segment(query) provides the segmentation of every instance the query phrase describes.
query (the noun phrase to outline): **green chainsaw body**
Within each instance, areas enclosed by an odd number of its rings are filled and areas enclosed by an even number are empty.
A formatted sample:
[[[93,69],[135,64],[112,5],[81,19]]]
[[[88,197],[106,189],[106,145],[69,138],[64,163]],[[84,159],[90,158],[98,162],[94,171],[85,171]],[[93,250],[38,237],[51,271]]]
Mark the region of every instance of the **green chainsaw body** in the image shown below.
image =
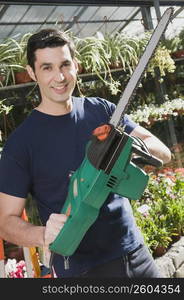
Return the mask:
[[[94,141],[89,142],[86,149],[86,155],[80,167],[73,174],[70,180],[68,196],[61,213],[65,214],[70,206],[71,208],[71,212],[65,224],[56,238],[50,246],[50,250],[64,256],[69,256],[73,254],[79,245],[82,239],[89,228],[93,224],[97,218],[101,207],[110,193],[115,193],[127,198],[135,200],[140,198],[148,182],[148,175],[141,169],[131,162],[132,146],[133,138],[128,135],[123,134],[113,129],[109,138],[104,142],[98,141],[94,136]],[[104,161],[106,162],[104,166]]]

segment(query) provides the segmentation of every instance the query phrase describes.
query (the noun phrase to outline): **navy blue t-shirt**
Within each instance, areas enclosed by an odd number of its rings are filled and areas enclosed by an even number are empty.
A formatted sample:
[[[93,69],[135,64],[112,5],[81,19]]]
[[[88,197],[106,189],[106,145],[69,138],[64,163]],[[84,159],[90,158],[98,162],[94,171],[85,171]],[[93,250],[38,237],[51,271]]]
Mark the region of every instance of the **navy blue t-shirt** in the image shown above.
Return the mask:
[[[42,223],[44,226],[51,213],[60,213],[67,195],[69,180],[69,174],[77,169],[80,165],[84,157],[86,145],[90,138],[93,130],[99,126],[108,122],[115,108],[115,105],[101,98],[82,98],[72,97],[73,108],[71,113],[59,116],[50,115],[34,110],[26,119],[15,131],[11,133],[4,147],[0,162],[0,191],[13,196],[26,198],[30,193],[36,201]],[[101,208],[97,219],[87,232],[76,251],[69,259],[69,269],[65,270],[62,256],[55,254],[53,260],[55,271],[58,276],[65,277],[76,276],[100,264],[121,256],[122,254],[133,250],[142,242],[142,238],[134,220],[131,207],[128,199],[115,195],[110,195]],[[125,131],[129,134],[137,125],[126,116],[124,118]]]

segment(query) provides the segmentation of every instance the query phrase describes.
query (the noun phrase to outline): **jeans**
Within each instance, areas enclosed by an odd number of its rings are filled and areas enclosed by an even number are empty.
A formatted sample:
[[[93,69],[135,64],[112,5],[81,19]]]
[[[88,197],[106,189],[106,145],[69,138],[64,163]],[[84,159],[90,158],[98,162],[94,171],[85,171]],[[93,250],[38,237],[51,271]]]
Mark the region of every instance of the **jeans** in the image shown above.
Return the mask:
[[[92,269],[87,272],[80,275],[77,277],[88,278],[106,278],[110,277],[123,278],[159,278],[163,277],[159,272],[152,256],[149,251],[145,245],[140,245],[137,249],[119,258],[109,262],[103,265],[98,266]]]

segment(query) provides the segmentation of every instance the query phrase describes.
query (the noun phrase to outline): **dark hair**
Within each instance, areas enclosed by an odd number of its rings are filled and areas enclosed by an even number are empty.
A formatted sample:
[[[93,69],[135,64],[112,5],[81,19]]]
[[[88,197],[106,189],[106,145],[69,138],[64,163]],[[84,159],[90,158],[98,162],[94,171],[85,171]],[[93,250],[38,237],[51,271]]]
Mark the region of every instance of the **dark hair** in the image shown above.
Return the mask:
[[[73,43],[64,32],[58,31],[60,30],[54,29],[49,28],[47,29],[43,29],[36,33],[32,35],[31,36],[28,40],[27,47],[27,61],[28,63],[32,68],[34,71],[34,65],[36,58],[35,53],[37,49],[43,49],[47,47],[51,48],[61,46],[68,45],[69,51],[70,49],[71,56],[73,59],[75,52],[75,48]]]

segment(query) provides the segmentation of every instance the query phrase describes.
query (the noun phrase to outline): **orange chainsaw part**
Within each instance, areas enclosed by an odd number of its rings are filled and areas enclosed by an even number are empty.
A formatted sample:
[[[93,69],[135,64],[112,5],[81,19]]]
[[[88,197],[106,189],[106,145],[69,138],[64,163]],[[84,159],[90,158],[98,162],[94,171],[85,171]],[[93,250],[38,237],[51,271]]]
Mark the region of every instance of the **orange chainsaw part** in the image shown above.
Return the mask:
[[[0,260],[4,260],[5,259],[4,250],[4,246],[3,241],[0,237]]]
[[[25,210],[24,208],[22,215],[23,216],[21,216],[24,221],[28,221],[28,218]]]
[[[98,127],[93,131],[93,135],[96,136],[98,140],[103,141],[108,137],[111,130],[111,126],[107,124],[106,124],[104,125],[103,125],[99,127]]]

